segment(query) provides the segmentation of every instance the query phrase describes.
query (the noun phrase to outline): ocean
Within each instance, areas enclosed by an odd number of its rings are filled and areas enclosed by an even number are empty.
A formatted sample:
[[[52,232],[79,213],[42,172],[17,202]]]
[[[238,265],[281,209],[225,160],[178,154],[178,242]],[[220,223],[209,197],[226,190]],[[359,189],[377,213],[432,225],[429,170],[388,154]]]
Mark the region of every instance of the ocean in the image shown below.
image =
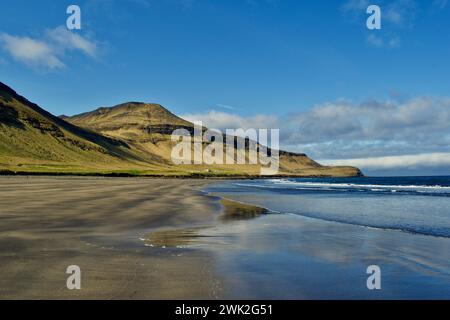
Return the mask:
[[[300,215],[307,217],[368,227],[387,229],[392,229],[433,236],[450,237],[450,177],[367,177],[363,178],[332,178],[310,179],[280,179],[258,180],[234,182],[225,186],[218,186],[220,192],[241,200],[249,200],[254,204],[262,206],[279,213]]]
[[[211,194],[248,204],[264,207],[273,213],[256,219],[237,221],[205,231],[209,243],[199,247],[213,251],[229,276],[230,297],[248,298],[321,299],[450,299],[450,177],[369,177],[347,178],[298,178],[224,181],[211,185],[205,191]],[[372,265],[380,266],[382,275],[382,290],[369,290],[367,286],[367,267]],[[215,238],[221,240],[214,243]]]

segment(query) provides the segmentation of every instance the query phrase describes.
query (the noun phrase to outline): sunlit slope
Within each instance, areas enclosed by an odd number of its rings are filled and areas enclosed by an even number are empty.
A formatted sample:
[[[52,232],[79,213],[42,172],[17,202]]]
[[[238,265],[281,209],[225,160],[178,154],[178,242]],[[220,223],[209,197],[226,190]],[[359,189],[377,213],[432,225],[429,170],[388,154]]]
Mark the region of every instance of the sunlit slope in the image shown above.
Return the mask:
[[[193,124],[175,115],[160,105],[135,102],[130,102],[107,108],[100,108],[93,111],[65,118],[68,121],[79,126],[92,130],[107,136],[124,140],[135,150],[147,154],[155,155],[169,163],[171,162],[171,151],[174,144],[171,140],[170,134],[177,128],[183,128],[193,133]],[[352,176],[359,175],[360,171],[356,168],[350,167],[330,167],[322,166],[305,155],[280,151],[280,174],[300,176]],[[260,175],[260,165],[183,165],[176,168],[188,172],[207,172],[219,174],[241,174]]]
[[[131,102],[108,108],[101,108],[94,111],[71,117],[56,117],[22,97],[6,85],[0,83],[0,171],[8,173],[16,172],[95,174],[118,174],[141,175],[174,176],[260,176],[260,165],[174,165],[171,160],[171,152],[174,145],[170,138],[172,131],[178,128],[184,128],[192,132],[193,124],[178,117],[160,105]],[[280,175],[309,176],[353,176],[361,174],[358,169],[350,167],[323,167],[305,155],[281,152]]]
[[[52,115],[19,95],[4,84],[0,83],[0,169],[16,171],[59,172],[85,172],[96,171],[101,172],[115,170],[131,170],[137,167],[143,167],[147,165],[145,158],[131,149],[127,143],[121,140],[107,137],[92,131],[81,128]]]
[[[160,105],[135,102],[129,102],[109,108],[99,108],[93,111],[67,118],[67,120],[76,125],[88,128],[106,135],[136,141],[149,138],[153,127],[156,132],[163,132],[164,126],[192,127],[191,123],[178,117]],[[166,132],[171,132],[171,128],[167,128]]]

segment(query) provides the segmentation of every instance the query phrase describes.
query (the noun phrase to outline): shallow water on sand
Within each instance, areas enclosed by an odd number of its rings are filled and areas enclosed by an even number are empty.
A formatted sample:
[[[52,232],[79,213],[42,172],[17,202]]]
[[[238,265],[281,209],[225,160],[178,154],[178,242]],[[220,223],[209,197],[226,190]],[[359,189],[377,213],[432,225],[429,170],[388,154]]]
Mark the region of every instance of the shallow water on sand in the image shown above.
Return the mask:
[[[450,211],[446,205],[447,197],[434,197],[415,195],[402,195],[402,200],[391,194],[384,199],[367,193],[360,195],[352,190],[351,195],[341,192],[308,191],[303,193],[269,188],[259,188],[251,185],[252,182],[235,181],[212,185],[207,191],[227,198],[276,210],[277,214],[264,215],[256,219],[233,221],[197,231],[205,238],[198,238],[191,246],[211,251],[215,258],[217,271],[224,276],[224,288],[228,288],[227,298],[345,299],[450,299],[450,238],[420,234],[434,232],[440,235],[445,234],[450,219],[446,216]],[[368,276],[366,270],[369,265],[377,265],[381,267],[382,290],[368,290],[366,283]],[[376,221],[385,223],[380,226],[372,224]],[[390,211],[383,215],[383,210]]]
[[[450,237],[450,177],[419,177],[397,178],[350,178],[306,179],[279,179],[244,181],[240,181],[214,186],[210,190],[240,198],[271,209],[278,212],[288,213],[325,220],[383,229],[392,229],[435,236]]]

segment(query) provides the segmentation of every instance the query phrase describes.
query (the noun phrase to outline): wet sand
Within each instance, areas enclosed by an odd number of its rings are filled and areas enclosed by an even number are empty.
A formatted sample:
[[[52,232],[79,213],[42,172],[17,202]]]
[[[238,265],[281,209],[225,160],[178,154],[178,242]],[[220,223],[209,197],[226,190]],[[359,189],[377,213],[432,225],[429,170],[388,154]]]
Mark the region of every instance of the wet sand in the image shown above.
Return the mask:
[[[142,237],[158,230],[194,228],[214,223],[222,212],[218,200],[197,191],[206,181],[133,178],[24,177],[0,177],[0,274],[0,299],[203,299],[221,298],[221,278],[213,271],[210,252],[160,245],[148,245]],[[66,286],[66,268],[70,265],[78,265],[81,269],[81,290],[68,290]]]
[[[210,237],[207,242],[197,243],[197,247],[211,251],[215,256],[216,270],[222,277],[225,298],[240,299],[437,299],[450,299],[450,238],[430,236],[390,229],[381,229],[330,221],[287,213],[292,211],[287,207],[289,203],[306,212],[315,207],[308,204],[312,197],[318,197],[317,192],[306,195],[264,192],[259,189],[251,189],[247,192],[233,188],[234,183],[217,183],[206,188],[212,193],[233,200],[281,211],[285,213],[264,215],[256,219],[240,221],[235,221],[230,225],[222,224],[210,229],[204,229],[201,234]],[[381,290],[370,290],[367,286],[367,267],[377,265],[381,271]],[[321,196],[320,204],[332,208],[340,203],[335,198],[328,196]]]

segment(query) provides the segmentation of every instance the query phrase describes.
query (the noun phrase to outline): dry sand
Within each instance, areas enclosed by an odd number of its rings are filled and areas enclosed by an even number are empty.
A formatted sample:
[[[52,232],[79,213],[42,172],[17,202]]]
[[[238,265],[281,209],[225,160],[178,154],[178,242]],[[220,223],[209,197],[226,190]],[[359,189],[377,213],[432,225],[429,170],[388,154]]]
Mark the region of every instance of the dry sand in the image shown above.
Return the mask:
[[[156,246],[141,238],[148,234],[207,225],[219,219],[221,208],[217,199],[205,195],[198,190],[206,181],[133,178],[24,177],[0,177],[0,299],[201,299],[220,298],[222,290],[221,278],[214,273],[211,263],[212,258],[208,252],[176,247],[183,242],[173,244],[163,238],[154,241]],[[82,275],[81,290],[68,290],[66,286],[66,268],[70,265],[79,265]]]

